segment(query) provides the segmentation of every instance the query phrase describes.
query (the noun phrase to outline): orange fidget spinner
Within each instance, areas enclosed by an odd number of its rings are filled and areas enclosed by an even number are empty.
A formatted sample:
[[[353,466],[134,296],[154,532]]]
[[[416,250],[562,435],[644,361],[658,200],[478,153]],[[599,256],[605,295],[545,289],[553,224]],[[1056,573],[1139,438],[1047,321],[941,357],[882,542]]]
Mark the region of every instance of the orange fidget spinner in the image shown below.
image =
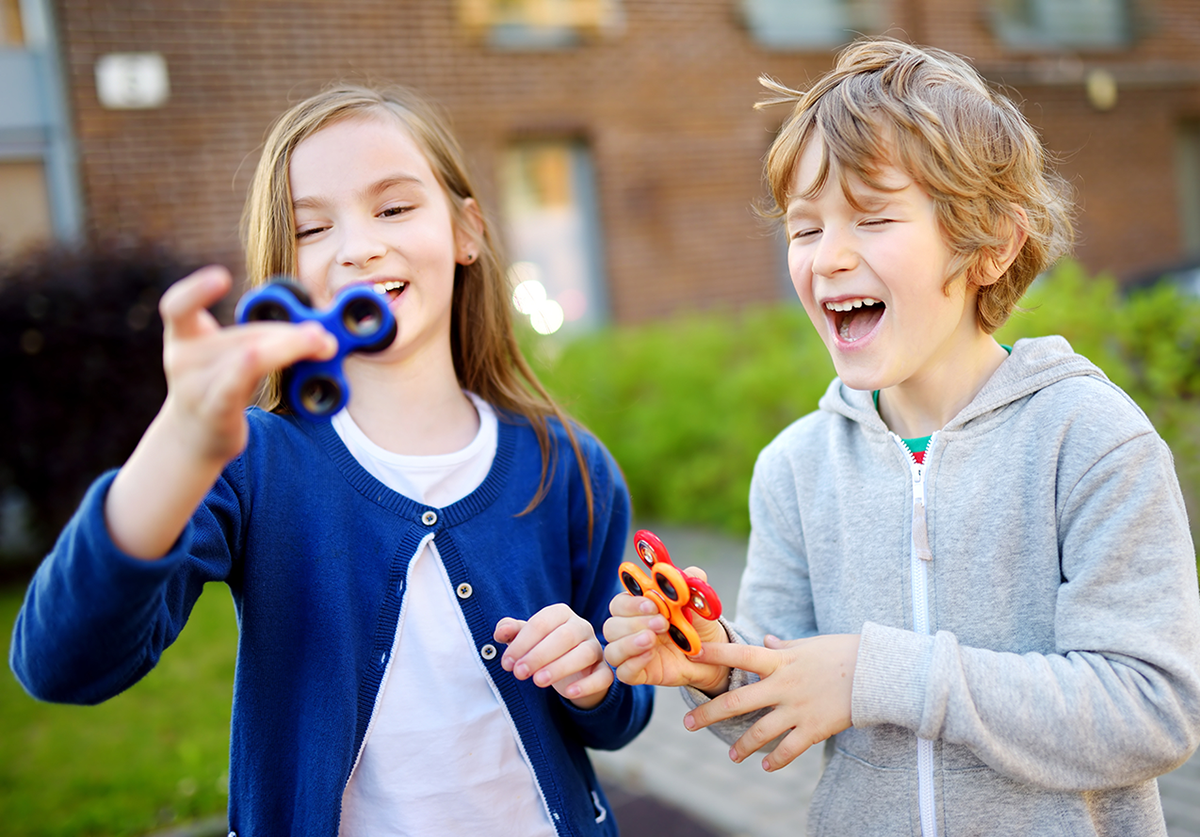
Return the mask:
[[[654,602],[669,624],[668,633],[674,643],[688,656],[695,656],[701,649],[700,639],[686,612],[690,610],[711,621],[721,615],[721,603],[714,589],[704,581],[681,571],[672,562],[666,548],[658,537],[646,530],[638,530],[634,536],[634,548],[650,576],[637,564],[628,560],[619,566],[620,579],[625,589],[634,596],[644,596]]]

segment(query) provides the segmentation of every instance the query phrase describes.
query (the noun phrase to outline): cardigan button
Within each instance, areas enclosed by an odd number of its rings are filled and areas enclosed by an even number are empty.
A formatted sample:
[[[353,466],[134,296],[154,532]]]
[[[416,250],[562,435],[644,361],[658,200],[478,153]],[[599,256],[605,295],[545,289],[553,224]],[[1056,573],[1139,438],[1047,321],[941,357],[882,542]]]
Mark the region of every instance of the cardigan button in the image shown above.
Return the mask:
[[[468,583],[465,582],[458,585],[456,592],[459,598],[464,600],[470,598],[473,593],[473,587]]]
[[[437,523],[438,517],[434,511],[428,509],[422,516],[420,521],[427,526],[432,526]]]
[[[494,659],[497,653],[497,650],[495,646],[489,643],[481,647],[480,651],[481,655],[484,660],[490,660]]]

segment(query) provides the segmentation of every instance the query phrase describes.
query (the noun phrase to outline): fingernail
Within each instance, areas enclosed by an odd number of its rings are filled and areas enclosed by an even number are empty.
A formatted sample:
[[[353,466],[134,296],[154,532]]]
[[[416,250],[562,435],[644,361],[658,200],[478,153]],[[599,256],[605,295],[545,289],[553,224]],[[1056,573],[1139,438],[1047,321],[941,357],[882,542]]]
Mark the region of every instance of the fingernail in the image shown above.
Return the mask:
[[[666,631],[669,626],[668,621],[660,615],[652,619],[649,624],[651,629],[656,632]]]
[[[644,632],[639,632],[634,638],[634,642],[635,646],[644,648],[649,647],[655,642],[654,634],[648,634]]]
[[[509,656],[502,656],[501,664],[502,668],[506,671],[511,671],[513,667],[513,659]]]
[[[529,675],[529,670],[527,665],[523,664],[518,664],[515,668],[513,672],[519,679],[526,679]]]
[[[639,603],[639,611],[646,614],[657,613],[657,608],[650,600],[644,600]]]
[[[764,759],[762,763],[762,767],[765,772],[770,772],[772,768],[768,760]]]
[[[550,675],[544,671],[540,671],[535,675],[534,680],[535,684],[545,687],[550,680]]]
[[[692,730],[695,728],[695,720],[691,713],[685,715],[683,720],[685,728]]]
[[[738,757],[736,749],[731,748],[729,752],[729,756],[734,763],[738,762]]]

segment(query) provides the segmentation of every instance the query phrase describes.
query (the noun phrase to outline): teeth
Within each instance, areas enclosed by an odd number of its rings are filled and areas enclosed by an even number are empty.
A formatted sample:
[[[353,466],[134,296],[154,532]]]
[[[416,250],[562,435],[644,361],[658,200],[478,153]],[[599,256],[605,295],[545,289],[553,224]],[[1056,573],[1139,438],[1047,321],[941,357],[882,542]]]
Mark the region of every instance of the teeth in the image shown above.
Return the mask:
[[[825,307],[829,310],[837,312],[846,312],[865,306],[872,306],[880,303],[880,300],[867,297],[854,299],[837,302],[832,301],[825,303]]]
[[[373,290],[379,294],[386,294],[391,291],[395,291],[404,289],[408,283],[401,281],[388,281],[373,284]]]

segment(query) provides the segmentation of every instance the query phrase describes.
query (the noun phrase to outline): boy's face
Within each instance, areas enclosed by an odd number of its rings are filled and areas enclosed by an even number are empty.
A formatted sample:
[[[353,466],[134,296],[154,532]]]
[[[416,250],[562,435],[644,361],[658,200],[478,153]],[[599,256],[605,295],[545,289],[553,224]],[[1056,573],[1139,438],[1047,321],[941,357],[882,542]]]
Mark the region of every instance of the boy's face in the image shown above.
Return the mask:
[[[810,140],[795,168],[786,218],[789,240],[788,265],[793,284],[811,320],[826,345],[840,379],[854,390],[882,390],[895,387],[933,388],[978,349],[982,332],[976,321],[975,293],[960,275],[947,284],[951,253],[940,232],[932,199],[908,175],[889,165],[881,166],[878,179],[888,190],[873,189],[854,177],[849,186],[862,210],[853,207],[832,170],[820,193],[810,199],[798,198],[815,181],[823,151],[820,139]]]

